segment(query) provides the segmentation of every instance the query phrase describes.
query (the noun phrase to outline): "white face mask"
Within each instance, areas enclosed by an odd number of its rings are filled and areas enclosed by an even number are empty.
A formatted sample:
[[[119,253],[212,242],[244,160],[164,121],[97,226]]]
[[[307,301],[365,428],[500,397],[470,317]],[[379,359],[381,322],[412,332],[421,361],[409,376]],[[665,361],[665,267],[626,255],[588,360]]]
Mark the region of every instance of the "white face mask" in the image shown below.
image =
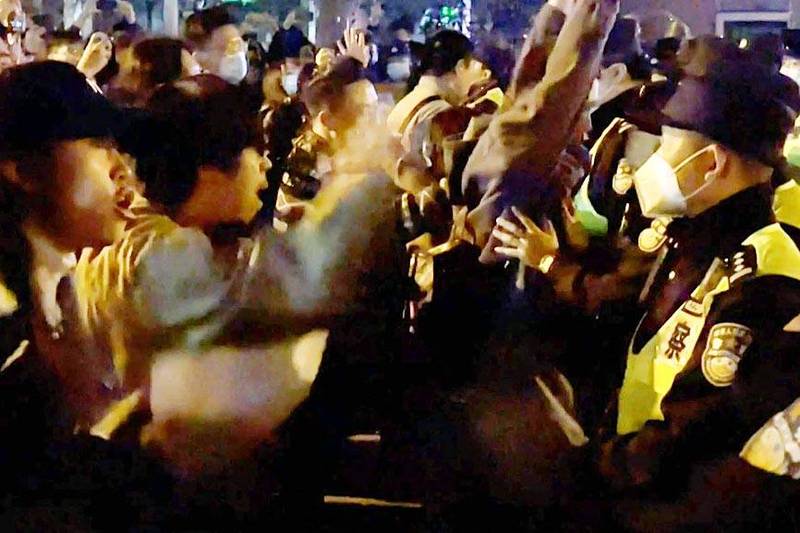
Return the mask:
[[[687,215],[688,201],[702,190],[705,185],[687,196],[684,195],[680,187],[677,172],[684,168],[692,161],[707,151],[707,147],[690,156],[674,168],[658,153],[653,154],[636,173],[633,179],[643,216],[650,218],[667,217],[678,217]]]
[[[246,52],[242,51],[235,54],[228,54],[224,55],[219,64],[219,76],[226,81],[233,84],[238,84],[247,76],[248,66]]]
[[[296,95],[299,89],[299,72],[286,72],[283,76],[281,82],[282,86],[284,90],[288,95],[292,96]]]
[[[390,61],[387,65],[387,75],[392,81],[397,82],[405,81],[410,77],[411,69],[410,59],[407,58],[399,61]]]

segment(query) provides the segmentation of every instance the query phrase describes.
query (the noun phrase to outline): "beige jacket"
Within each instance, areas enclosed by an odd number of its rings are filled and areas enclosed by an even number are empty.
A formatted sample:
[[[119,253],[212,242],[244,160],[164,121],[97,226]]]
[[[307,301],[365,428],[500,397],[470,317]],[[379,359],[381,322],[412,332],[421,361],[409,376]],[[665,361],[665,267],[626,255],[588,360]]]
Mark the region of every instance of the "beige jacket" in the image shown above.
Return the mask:
[[[505,209],[515,205],[524,208],[549,177],[561,153],[565,148],[587,100],[592,83],[598,73],[603,48],[619,8],[619,0],[578,0],[573,12],[568,15],[554,47],[547,60],[544,76],[538,84],[534,82],[538,62],[534,59],[542,50],[533,43],[526,44],[526,53],[521,59],[512,89],[513,103],[503,112],[496,115],[478,143],[466,166],[462,186],[470,212],[469,221],[479,245],[485,246],[497,218]]]

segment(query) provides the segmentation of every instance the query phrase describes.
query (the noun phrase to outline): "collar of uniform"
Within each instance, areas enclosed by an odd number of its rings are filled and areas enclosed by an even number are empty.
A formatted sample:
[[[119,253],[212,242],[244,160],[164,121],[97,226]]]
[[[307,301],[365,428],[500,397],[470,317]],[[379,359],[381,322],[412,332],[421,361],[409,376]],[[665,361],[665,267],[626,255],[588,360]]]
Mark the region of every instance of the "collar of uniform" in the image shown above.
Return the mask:
[[[668,236],[674,239],[681,246],[713,253],[717,256],[725,256],[735,251],[745,239],[758,230],[774,222],[774,215],[772,207],[773,193],[770,184],[761,184],[747,189],[721,202],[717,205],[696,217],[675,219],[669,226]]]
[[[32,277],[35,296],[49,326],[55,328],[60,324],[63,318],[62,311],[57,301],[57,288],[61,279],[73,269],[77,261],[75,253],[61,250],[35,226],[25,226],[24,232],[31,246],[32,258]]]
[[[387,122],[391,132],[399,133],[405,120],[418,105],[422,101],[433,96],[442,96],[444,92],[437,77],[430,75],[426,75],[421,77],[417,85],[411,92],[398,102],[388,117]]]
[[[440,86],[439,78],[435,76],[431,75],[423,75],[420,79],[417,86],[414,91],[418,90],[422,92],[426,92],[430,94],[442,94],[442,90]]]

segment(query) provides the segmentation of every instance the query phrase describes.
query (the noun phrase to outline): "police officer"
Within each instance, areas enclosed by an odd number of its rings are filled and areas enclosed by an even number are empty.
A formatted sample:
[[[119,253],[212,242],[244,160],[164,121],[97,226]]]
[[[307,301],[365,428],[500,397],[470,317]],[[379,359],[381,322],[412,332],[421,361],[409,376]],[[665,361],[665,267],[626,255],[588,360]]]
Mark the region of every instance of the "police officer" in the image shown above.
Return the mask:
[[[773,365],[790,364],[798,341],[785,328],[800,310],[800,257],[795,229],[775,222],[771,180],[784,141],[800,108],[796,85],[758,62],[751,53],[719,42],[718,53],[706,58],[698,76],[686,75],[664,110],[670,125],[663,128],[661,148],[636,172],[634,183],[644,215],[672,217],[658,261],[642,296],[646,311],[629,347],[625,374],[616,409],[615,434],[603,442],[600,465],[604,478],[617,488],[641,487],[652,500],[669,499],[679,508],[702,502],[710,515],[721,521],[741,518],[737,511],[750,507],[747,483],[769,483],[759,473],[735,458],[760,421],[752,415],[772,403],[775,411],[787,405],[781,388],[762,378],[772,376]],[[737,476],[724,496],[708,493],[706,483]],[[701,519],[697,514],[678,513],[661,520],[684,526]],[[698,482],[690,477],[702,472],[706,480]]]
[[[765,472],[768,461],[739,459],[744,446],[770,416],[786,408],[797,397],[796,356],[799,339],[791,326],[800,311],[800,256],[796,228],[774,221],[772,178],[786,137],[800,109],[797,85],[760,62],[751,52],[715,39],[705,55],[696,57],[692,72],[685,74],[664,109],[666,120],[659,149],[637,171],[632,181],[644,216],[672,218],[640,299],[645,311],[630,341],[622,387],[597,440],[599,472],[614,505],[617,517],[628,527],[650,530],[670,530],[710,524],[720,528],[743,523],[785,517],[787,497],[796,496],[797,488]],[[548,262],[550,276],[570,279],[573,288],[592,288],[585,277],[569,275],[569,265]],[[528,262],[542,264],[544,255],[527,252]],[[505,238],[513,245],[513,230]]]

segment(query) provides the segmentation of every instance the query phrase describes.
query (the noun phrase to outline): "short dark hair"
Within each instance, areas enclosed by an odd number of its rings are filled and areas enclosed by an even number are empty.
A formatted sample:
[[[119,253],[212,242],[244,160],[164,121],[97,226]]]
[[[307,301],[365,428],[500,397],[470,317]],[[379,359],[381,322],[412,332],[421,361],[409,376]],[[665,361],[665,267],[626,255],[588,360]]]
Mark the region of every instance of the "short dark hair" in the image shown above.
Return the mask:
[[[60,44],[74,44],[83,43],[84,41],[80,34],[79,30],[76,28],[68,30],[58,30],[47,33],[45,39],[48,46],[52,46]]]
[[[426,43],[421,60],[421,72],[437,76],[441,76],[453,71],[461,60],[471,58],[474,51],[473,43],[464,35],[454,30],[442,30],[430,38]]]
[[[213,75],[204,74],[163,85],[152,95],[146,107],[149,118],[133,154],[137,159],[137,173],[145,184],[147,197],[164,208],[167,212],[174,213],[191,196],[197,181],[199,167],[208,165],[227,170],[234,168],[242,151],[249,146],[263,152],[264,140],[258,118],[258,108],[242,94],[242,90]]]
[[[396,19],[390,24],[389,29],[392,32],[396,32],[402,30],[404,30],[410,33],[414,33],[414,23],[410,16],[405,14],[400,17]]]
[[[214,31],[224,26],[231,25],[235,25],[240,22],[238,13],[226,6],[220,5],[197,12],[193,14],[187,19],[185,32],[187,39],[196,44],[201,45],[205,43]]]
[[[112,38],[116,50],[123,50],[135,44],[140,40],[145,39],[145,33],[137,26],[132,26],[127,28],[113,31]]]
[[[367,79],[362,63],[352,58],[344,57],[337,60],[330,72],[313,80],[304,87],[301,94],[301,98],[311,113],[315,114],[324,109],[335,113],[343,107],[347,98],[346,88],[352,84]]]
[[[142,71],[142,80],[147,87],[154,88],[160,84],[167,83],[180,79],[183,71],[182,58],[182,50],[190,51],[188,45],[179,39],[165,38],[150,38],[138,42],[134,45],[133,54],[139,60]]]

